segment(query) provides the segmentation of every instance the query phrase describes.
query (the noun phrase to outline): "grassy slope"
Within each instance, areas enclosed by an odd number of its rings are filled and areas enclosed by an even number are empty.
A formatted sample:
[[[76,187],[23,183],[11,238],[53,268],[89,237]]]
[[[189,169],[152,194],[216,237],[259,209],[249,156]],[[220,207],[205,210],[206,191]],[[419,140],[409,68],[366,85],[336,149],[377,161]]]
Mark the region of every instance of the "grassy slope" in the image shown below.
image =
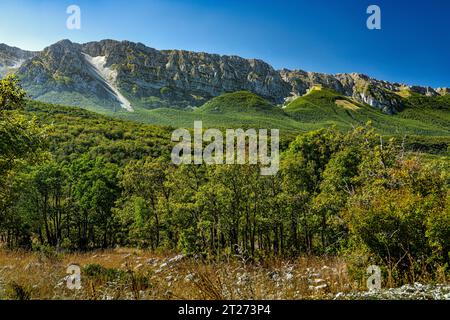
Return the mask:
[[[356,102],[347,97],[342,96],[331,90],[317,88],[309,93],[292,101],[283,109],[275,106],[255,94],[243,91],[225,94],[211,100],[201,107],[194,110],[182,110],[169,108],[147,109],[135,105],[135,112],[131,113],[121,110],[114,112],[110,109],[99,106],[95,109],[90,105],[86,109],[110,116],[146,123],[176,127],[193,127],[194,120],[202,120],[205,127],[230,128],[242,127],[267,128],[277,128],[283,131],[292,132],[304,132],[332,125],[344,130],[356,125],[364,124],[371,120],[374,127],[386,134],[393,135],[450,136],[450,95],[437,97],[427,97],[407,91],[398,93],[404,100],[406,106],[403,111],[393,116],[385,114],[379,110],[364,104]]]
[[[200,108],[195,111],[182,111],[170,109],[157,109],[150,112],[153,119],[147,118],[140,112],[131,113],[125,112],[99,114],[79,108],[59,106],[33,101],[29,102],[26,109],[31,115],[37,116],[38,120],[45,124],[52,124],[53,129],[50,134],[54,140],[65,145],[59,148],[65,152],[81,151],[95,145],[99,153],[113,157],[114,154],[126,153],[139,154],[158,154],[170,148],[170,135],[173,129],[178,126],[192,127],[194,120],[204,120],[204,128],[213,126],[222,129],[239,126],[275,128],[280,124],[281,143],[284,147],[302,131],[316,129],[334,124],[344,130],[349,127],[357,116],[351,116],[341,110],[344,107],[331,104],[326,106],[322,104],[311,109],[311,100],[318,92],[299,98],[288,106],[286,112],[280,109],[269,111],[269,115],[265,114],[267,110],[248,110],[244,108],[242,112],[236,110],[231,114],[225,110],[210,114],[209,109],[211,104],[204,108]],[[440,157],[448,155],[448,147],[450,143],[450,136],[448,127],[442,128],[439,124],[429,125],[435,118],[430,116],[430,118],[423,117],[422,126],[431,126],[430,132],[437,131],[441,135],[421,135],[407,134],[404,142],[407,150],[436,154]],[[364,110],[361,105],[355,112],[366,112],[388,120],[395,123],[396,119],[415,123],[420,121],[409,119],[414,110],[406,110],[406,115],[389,116],[372,109]],[[446,112],[433,110],[432,106],[428,106],[426,111],[432,114],[436,113],[445,120]],[[153,123],[163,123],[170,126],[164,126],[138,123],[149,120]],[[299,123],[293,117],[303,117]],[[361,123],[368,119],[361,116]],[[311,118],[306,122],[306,116]],[[418,111],[422,112],[423,106]],[[315,124],[312,119],[317,119]]]
[[[450,123],[450,95],[431,97],[426,97],[416,93],[407,91],[399,93],[406,99],[406,106],[404,110],[398,114],[398,117],[408,120],[418,121],[433,126],[449,129]]]
[[[361,125],[371,121],[374,127],[384,134],[395,135],[450,136],[450,114],[448,108],[450,101],[444,100],[441,96],[440,104],[448,107],[437,108],[435,102],[430,102],[431,97],[420,102],[408,100],[408,107],[397,115],[391,116],[384,113],[367,105],[359,103],[326,89],[312,91],[308,94],[298,98],[282,109],[276,107],[256,95],[246,92],[239,92],[228,94],[215,98],[196,110],[180,110],[164,108],[150,110],[138,108],[134,114],[119,112],[114,115],[147,123],[167,125],[178,127],[192,127],[195,120],[202,120],[205,127],[216,127],[220,128],[233,127],[277,128],[283,131],[294,131],[299,132],[308,131],[334,125],[341,129],[345,130],[357,125]]]
[[[384,113],[367,105],[356,102],[347,97],[342,96],[331,90],[325,89],[316,89],[303,96],[298,98],[286,106],[285,112],[298,121],[302,123],[313,123],[320,124],[322,127],[334,124],[343,129],[347,129],[353,125],[363,124],[370,120],[374,127],[378,129],[384,134],[393,135],[402,134],[417,135],[446,136],[450,135],[450,130],[448,125],[450,124],[449,114],[444,110],[433,109],[430,107],[425,110],[413,107],[408,107],[403,111],[396,115],[391,116]],[[336,101],[345,101],[349,104],[353,104],[354,108],[346,108],[337,104]],[[436,117],[443,121],[435,121]]]
[[[101,108],[96,109],[98,113],[116,118],[149,124],[169,126],[175,128],[181,127],[192,128],[194,121],[203,121],[203,128],[212,127],[221,129],[230,128],[263,128],[280,129],[281,135],[287,137],[294,136],[298,133],[314,130],[334,125],[343,130],[347,130],[353,126],[362,125],[370,121],[375,128],[382,133],[389,136],[408,136],[406,143],[414,150],[442,153],[450,143],[450,96],[426,97],[408,91],[397,93],[404,99],[405,109],[396,115],[388,115],[367,105],[356,102],[349,98],[342,96],[331,90],[317,88],[309,93],[294,100],[282,109],[271,104],[257,95],[244,91],[227,94],[214,98],[201,107],[194,110],[185,110],[162,108],[152,110],[135,107],[135,112],[131,113],[122,110],[115,112]]]
[[[281,109],[271,104],[267,101],[256,95],[248,92],[241,91],[222,95],[211,100],[201,107],[194,110],[183,110],[166,108],[150,109],[136,108],[136,112],[132,114],[123,112],[115,113],[116,116],[123,117],[129,119],[149,123],[168,125],[175,127],[193,127],[194,121],[203,121],[204,127],[228,128],[271,128],[284,130],[289,132],[310,130],[318,128],[314,125],[308,125],[304,128],[300,127],[298,122],[291,118]]]

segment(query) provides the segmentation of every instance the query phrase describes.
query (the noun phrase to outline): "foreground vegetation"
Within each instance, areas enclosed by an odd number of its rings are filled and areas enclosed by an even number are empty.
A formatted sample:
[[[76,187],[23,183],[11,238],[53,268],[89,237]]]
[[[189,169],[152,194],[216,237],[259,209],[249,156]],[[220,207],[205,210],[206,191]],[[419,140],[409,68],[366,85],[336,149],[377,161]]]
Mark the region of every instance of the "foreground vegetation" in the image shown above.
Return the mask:
[[[219,260],[207,261],[199,258],[193,259],[180,254],[162,253],[135,249],[117,248],[113,249],[73,253],[66,253],[49,249],[36,251],[22,251],[0,250],[0,299],[80,299],[95,300],[126,299],[136,300],[183,299],[193,300],[200,299],[238,300],[267,299],[432,299],[450,299],[450,284],[448,276],[443,271],[434,279],[426,277],[418,277],[413,285],[407,285],[393,289],[395,285],[389,277],[383,280],[382,290],[369,292],[365,281],[356,281],[344,259],[339,257],[324,257],[304,256],[293,259],[273,258],[264,261],[250,263],[245,257],[237,255],[224,256]],[[75,264],[80,267],[80,289],[75,289],[67,271],[68,267]]]
[[[356,289],[365,289],[364,284],[353,283],[348,276],[345,264],[340,258],[320,258],[308,257],[290,260],[272,259],[263,263],[250,264],[241,256],[230,256],[221,261],[204,261],[185,258],[181,255],[159,254],[141,250],[119,249],[110,250],[85,253],[64,254],[47,250],[33,253],[21,251],[0,251],[0,299],[175,299],[313,299],[334,297],[338,292],[349,292]],[[81,290],[69,289],[67,285],[67,266],[75,263],[81,267]]]
[[[336,258],[311,258],[316,264],[330,264],[327,259],[335,261],[331,267],[340,270],[345,262],[346,274],[333,282],[360,285],[364,282],[367,265],[381,265],[386,285],[392,286],[415,281],[447,281],[450,259],[450,213],[448,145],[445,139],[439,141],[434,149],[438,156],[425,156],[410,146],[429,146],[429,141],[387,138],[369,125],[345,131],[341,128],[329,127],[287,139],[283,145],[280,172],[275,176],[261,176],[258,166],[215,166],[197,165],[173,166],[169,158],[171,129],[116,120],[78,109],[59,107],[24,101],[24,95],[13,78],[0,81],[0,236],[5,248],[33,251],[37,253],[2,253],[0,269],[8,270],[7,283],[13,291],[28,292],[16,277],[8,259],[33,262],[49,252],[56,260],[40,266],[45,270],[54,270],[54,280],[61,279],[65,270],[62,266],[75,257],[86,260],[92,253],[59,256],[58,252],[82,252],[119,247],[132,247],[157,252],[181,252],[190,259],[183,260],[195,278],[205,269],[211,276],[202,280],[202,288],[188,294],[173,293],[174,298],[201,298],[207,286],[214,293],[219,282],[222,292],[208,298],[224,298],[224,282],[236,283],[237,271],[227,275],[228,270],[254,270],[259,277],[246,294],[230,293],[231,297],[261,297],[278,292],[262,274],[285,261],[291,261],[295,270],[298,258],[315,256]],[[108,262],[88,261],[87,274],[101,274],[102,288],[119,276],[121,285],[133,286],[145,275],[132,273],[129,266],[110,265],[123,271],[109,271]],[[300,273],[298,282],[288,281],[281,298],[309,297]],[[145,292],[159,281],[168,282],[159,275],[144,279],[144,298],[164,298],[163,289]],[[108,296],[123,298],[123,291],[116,292],[108,291]],[[49,297],[50,292],[36,293],[36,297]],[[65,297],[64,289],[55,289],[59,297]],[[211,103],[207,110],[222,111]],[[87,298],[89,293],[83,291],[80,297]]]

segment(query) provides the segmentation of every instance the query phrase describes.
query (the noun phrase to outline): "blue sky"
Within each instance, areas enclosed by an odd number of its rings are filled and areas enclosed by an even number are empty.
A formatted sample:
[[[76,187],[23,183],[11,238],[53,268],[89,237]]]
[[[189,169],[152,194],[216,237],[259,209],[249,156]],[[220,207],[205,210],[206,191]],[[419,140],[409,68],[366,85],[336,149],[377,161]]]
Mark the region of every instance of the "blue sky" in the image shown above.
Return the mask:
[[[381,79],[411,84],[450,87],[450,0],[409,1],[405,0],[330,0],[326,1],[252,0],[104,0],[97,1],[77,0],[66,1],[44,0],[1,0],[0,5],[0,42],[26,49],[39,50],[65,37],[76,42],[85,42],[107,38],[140,42],[158,49],[182,49],[240,56],[265,60],[276,68],[287,68],[330,73],[359,72]],[[82,30],[66,30],[66,8],[73,3],[80,6],[82,14]],[[380,5],[382,16],[382,30],[368,30],[366,26],[366,8],[372,4]]]

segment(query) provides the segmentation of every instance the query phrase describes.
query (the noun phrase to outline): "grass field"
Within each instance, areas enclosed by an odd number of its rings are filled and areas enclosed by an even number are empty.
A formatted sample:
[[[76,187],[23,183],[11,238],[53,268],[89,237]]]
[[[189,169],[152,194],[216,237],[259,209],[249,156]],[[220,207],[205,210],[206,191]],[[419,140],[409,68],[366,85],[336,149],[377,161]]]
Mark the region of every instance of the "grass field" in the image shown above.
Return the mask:
[[[85,253],[59,253],[47,249],[35,252],[0,250],[0,300],[26,300],[30,299],[63,300],[71,299],[82,300],[113,300],[118,299],[137,300],[267,300],[338,299],[352,300],[357,299],[450,299],[449,279],[444,274],[438,279],[439,284],[423,285],[419,282],[428,283],[428,279],[420,279],[414,284],[395,288],[389,285],[389,279],[383,279],[382,291],[368,291],[365,281],[354,282],[344,258],[305,256],[294,260],[282,259],[273,259],[262,262],[251,262],[237,256],[224,257],[220,260],[212,261],[204,261],[169,252],[161,253],[125,248],[117,248]],[[68,266],[77,265],[80,269],[80,289],[68,288]]]
[[[294,260],[272,260],[262,263],[251,263],[235,257],[230,257],[221,261],[202,261],[168,253],[160,254],[134,249],[116,249],[84,253],[68,254],[49,252],[0,251],[0,299],[189,299],[308,299],[331,298],[339,292],[347,292],[358,289],[364,289],[363,285],[354,283],[349,280],[345,263],[340,258],[327,258],[305,257]],[[72,290],[67,287],[67,267],[73,263],[81,267],[81,290]]]

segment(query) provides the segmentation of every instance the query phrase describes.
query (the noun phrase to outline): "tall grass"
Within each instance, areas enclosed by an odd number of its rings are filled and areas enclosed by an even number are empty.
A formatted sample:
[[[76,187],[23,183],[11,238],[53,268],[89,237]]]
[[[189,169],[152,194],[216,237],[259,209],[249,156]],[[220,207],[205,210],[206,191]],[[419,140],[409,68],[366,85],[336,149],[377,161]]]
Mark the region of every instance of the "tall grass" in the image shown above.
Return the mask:
[[[361,289],[361,284],[351,282],[347,274],[346,264],[340,259],[334,258],[303,257],[295,260],[271,259],[260,263],[250,262],[235,257],[219,261],[203,261],[198,259],[166,254],[157,254],[145,251],[126,249],[111,250],[69,254],[54,254],[18,251],[0,251],[0,299],[7,299],[184,299],[308,299],[331,298],[338,292]],[[66,285],[66,269],[69,264],[78,264],[81,268],[81,280],[82,288],[78,290],[69,290]]]

